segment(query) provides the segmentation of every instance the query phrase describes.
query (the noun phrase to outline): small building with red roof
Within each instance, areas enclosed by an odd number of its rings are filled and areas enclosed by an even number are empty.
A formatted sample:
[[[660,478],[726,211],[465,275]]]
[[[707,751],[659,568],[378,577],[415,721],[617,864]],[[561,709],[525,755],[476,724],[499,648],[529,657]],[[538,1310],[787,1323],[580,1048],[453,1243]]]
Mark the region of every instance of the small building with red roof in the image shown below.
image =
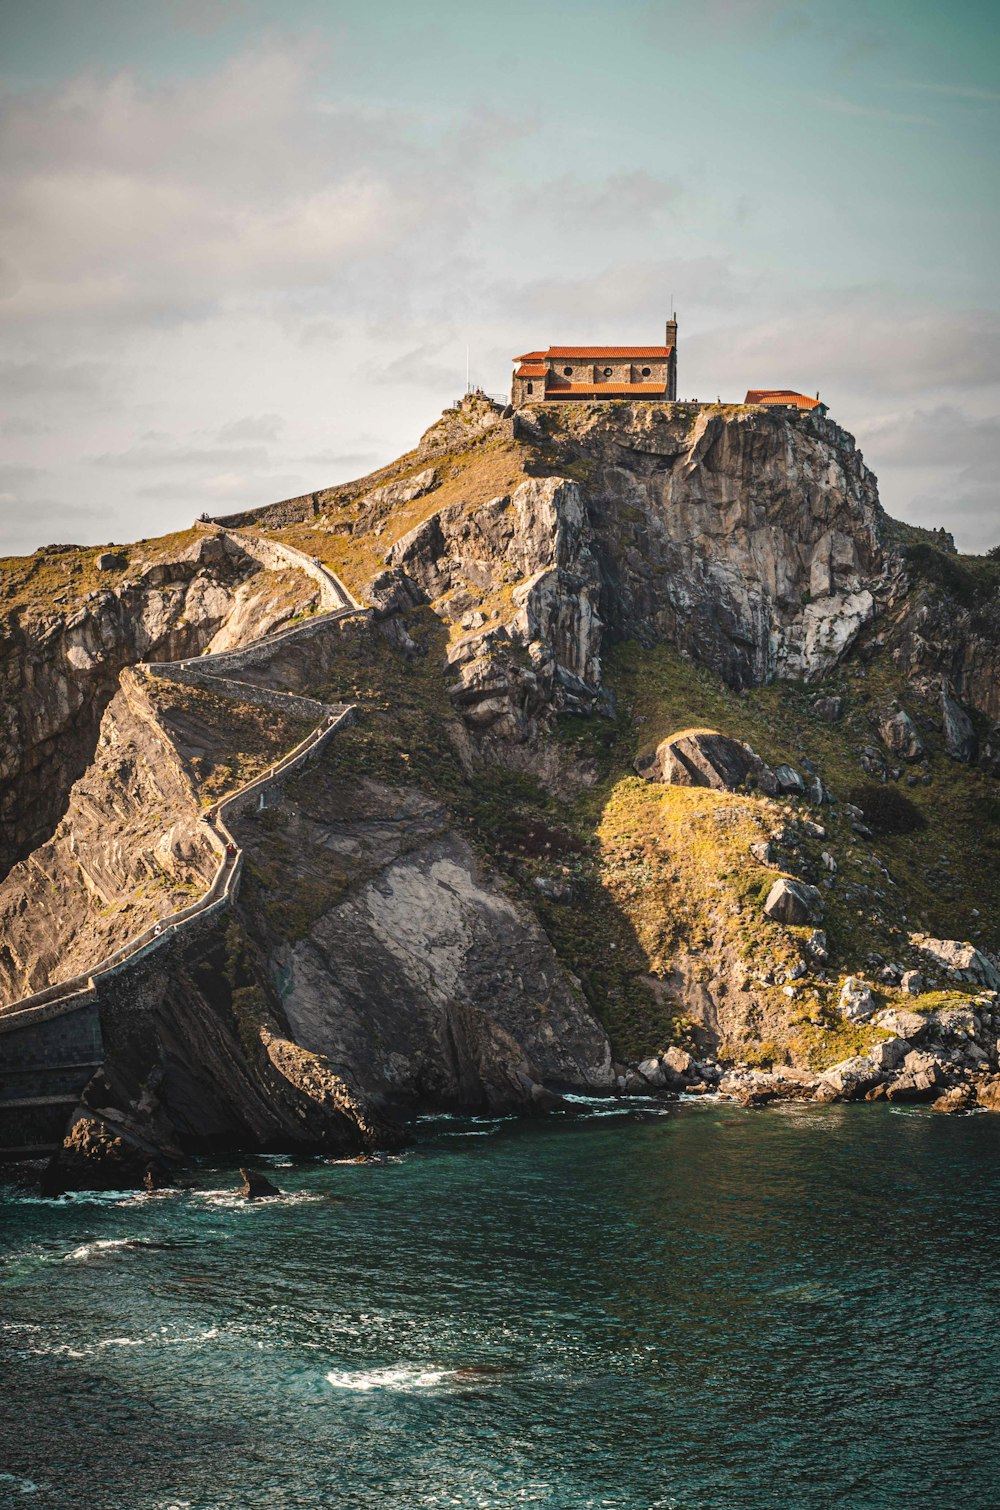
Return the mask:
[[[782,408],[806,411],[816,411],[823,417],[827,412],[827,406],[821,402],[818,394],[813,398],[793,390],[777,390],[748,390],[744,401],[745,405],[755,405],[773,408]]]
[[[514,358],[516,365],[512,380],[511,403],[515,408],[539,402],[622,398],[633,399],[676,400],[676,356],[677,322],[672,318],[667,322],[665,343],[661,346],[551,346],[545,350],[531,351]]]

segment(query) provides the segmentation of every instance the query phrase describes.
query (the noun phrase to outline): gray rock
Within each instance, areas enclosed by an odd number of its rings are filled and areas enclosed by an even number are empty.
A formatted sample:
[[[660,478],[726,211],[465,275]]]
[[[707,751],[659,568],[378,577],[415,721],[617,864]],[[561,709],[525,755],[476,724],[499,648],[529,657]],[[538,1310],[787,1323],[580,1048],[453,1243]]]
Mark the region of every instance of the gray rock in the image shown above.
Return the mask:
[[[959,762],[968,763],[975,759],[977,751],[977,737],[970,717],[953,696],[943,688],[941,696],[941,709],[946,752],[949,757]]]
[[[924,989],[923,977],[919,971],[914,968],[903,973],[900,980],[900,989],[912,995],[920,995]]]
[[[919,1040],[926,1034],[928,1027],[927,1015],[898,1008],[889,1008],[878,1013],[874,1020],[875,1025],[912,1043]]]
[[[870,986],[858,977],[848,976],[844,981],[838,1004],[839,1010],[851,1022],[863,1022],[869,1020],[877,1009]]]
[[[911,1044],[903,1038],[896,1036],[876,1044],[869,1052],[869,1058],[876,1067],[885,1072],[890,1073],[897,1069],[911,1050]]]
[[[1000,990],[1000,971],[990,958],[968,941],[936,939],[926,934],[910,934],[910,943],[932,958],[946,971],[951,980],[984,986],[991,990]]]
[[[915,724],[906,711],[896,706],[882,710],[877,716],[877,722],[880,735],[889,750],[899,758],[908,761],[919,759],[924,754],[924,748]]]
[[[806,948],[813,959],[820,963],[825,963],[828,958],[828,947],[826,934],[823,930],[815,929],[806,943]]]
[[[787,764],[779,764],[774,771],[774,775],[777,782],[779,791],[784,794],[805,795],[805,783],[802,777],[794,768]]]
[[[813,704],[813,712],[820,718],[827,722],[833,723],[838,721],[842,718],[844,710],[844,699],[840,696],[832,695],[817,699]]]
[[[867,1056],[854,1056],[829,1068],[823,1072],[821,1079],[835,1089],[839,1095],[846,1096],[859,1095],[884,1078],[883,1071]]]
[[[416,500],[432,490],[437,485],[437,472],[433,467],[424,470],[413,477],[384,485],[374,490],[363,499],[361,503],[379,506],[387,505],[396,506]]]
[[[775,881],[764,904],[764,913],[774,921],[795,925],[817,922],[822,917],[823,906],[821,894],[816,888],[804,882],[781,877]]]
[[[391,568],[376,574],[360,591],[360,598],[372,607],[377,618],[381,618],[394,613],[405,612],[417,605],[426,601],[426,595],[417,583],[399,568]]]
[[[750,782],[757,784],[762,773],[769,770],[746,744],[715,731],[695,730],[673,735],[659,744],[654,757],[637,762],[636,769],[648,780],[659,780],[672,785],[707,787],[719,790],[733,791]]]
[[[690,1053],[677,1046],[670,1046],[662,1056],[662,1061],[665,1067],[677,1075],[687,1077],[694,1073],[695,1063]]]

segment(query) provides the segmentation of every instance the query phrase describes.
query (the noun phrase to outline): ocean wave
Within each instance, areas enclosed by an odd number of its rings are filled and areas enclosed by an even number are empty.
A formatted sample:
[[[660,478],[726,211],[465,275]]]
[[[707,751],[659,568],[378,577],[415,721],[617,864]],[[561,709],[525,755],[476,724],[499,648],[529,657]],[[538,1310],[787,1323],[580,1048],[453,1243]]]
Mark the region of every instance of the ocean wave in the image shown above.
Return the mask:
[[[257,1197],[251,1200],[236,1191],[230,1190],[198,1190],[191,1193],[212,1206],[236,1210],[255,1209],[280,1205],[295,1205],[317,1203],[327,1199],[324,1193],[314,1191],[281,1193],[274,1195]]]
[[[382,1389],[397,1392],[404,1392],[437,1387],[454,1377],[454,1370],[432,1369],[400,1365],[377,1369],[363,1370],[333,1370],[324,1375],[333,1388],[362,1392]]]
[[[30,1479],[6,1472],[0,1472],[0,1486],[9,1486],[13,1492],[22,1495],[28,1495],[38,1492],[48,1486],[38,1484]]]
[[[93,1258],[111,1254],[119,1250],[130,1250],[148,1247],[157,1247],[170,1246],[162,1243],[155,1243],[147,1239],[131,1237],[114,1239],[95,1239],[85,1242],[64,1256],[62,1262],[86,1262]]]

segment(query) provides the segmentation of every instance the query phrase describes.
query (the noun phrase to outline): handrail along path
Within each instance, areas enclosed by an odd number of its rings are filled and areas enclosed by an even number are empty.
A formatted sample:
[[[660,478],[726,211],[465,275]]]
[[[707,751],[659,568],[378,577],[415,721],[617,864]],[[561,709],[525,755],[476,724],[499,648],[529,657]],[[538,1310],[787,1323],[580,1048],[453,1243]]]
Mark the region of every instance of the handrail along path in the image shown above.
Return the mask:
[[[52,984],[0,1008],[0,1035],[92,1005],[101,979],[118,971],[122,966],[163,946],[194,920],[230,905],[237,893],[244,854],[225,818],[257,792],[261,792],[315,753],[336,730],[353,722],[357,712],[353,704],[323,704],[316,700],[274,692],[300,704],[308,704],[321,714],[320,721],[302,741],[257,777],[212,804],[202,816],[206,836],[220,859],[210,885],[198,900],[149,926],[86,972]],[[145,675],[204,682],[259,697],[263,688],[217,672],[237,670],[242,660],[257,659],[259,652],[325,625],[366,612],[335,573],[318,560],[282,542],[271,541],[214,526],[216,533],[230,536],[267,568],[295,566],[305,571],[319,586],[321,613],[238,647],[183,661],[150,663],[141,662],[123,672],[121,686],[134,712],[146,719],[163,739],[167,737],[150,704],[141,679]]]

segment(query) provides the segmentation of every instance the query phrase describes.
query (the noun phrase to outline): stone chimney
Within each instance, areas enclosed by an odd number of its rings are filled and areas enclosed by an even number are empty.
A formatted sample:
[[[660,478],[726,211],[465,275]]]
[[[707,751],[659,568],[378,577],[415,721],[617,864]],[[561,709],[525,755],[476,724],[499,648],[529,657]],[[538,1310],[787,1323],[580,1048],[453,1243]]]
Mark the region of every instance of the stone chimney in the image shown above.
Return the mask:
[[[677,341],[677,325],[676,314],[672,313],[666,324],[665,345],[676,347]]]

